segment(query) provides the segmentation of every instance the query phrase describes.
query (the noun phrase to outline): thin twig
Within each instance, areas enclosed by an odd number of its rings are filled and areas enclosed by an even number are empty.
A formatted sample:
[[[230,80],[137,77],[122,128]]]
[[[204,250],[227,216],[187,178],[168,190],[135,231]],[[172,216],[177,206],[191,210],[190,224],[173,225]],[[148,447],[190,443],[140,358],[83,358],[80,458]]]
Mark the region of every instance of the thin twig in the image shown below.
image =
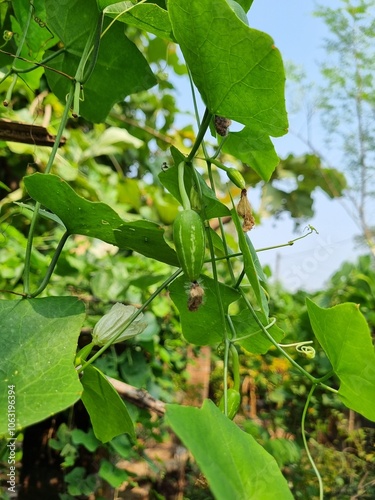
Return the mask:
[[[135,405],[139,407],[158,414],[159,416],[163,416],[165,413],[165,403],[152,397],[146,390],[137,388],[126,383],[118,380],[111,377],[107,376],[108,381],[112,384],[116,391],[127,400]]]

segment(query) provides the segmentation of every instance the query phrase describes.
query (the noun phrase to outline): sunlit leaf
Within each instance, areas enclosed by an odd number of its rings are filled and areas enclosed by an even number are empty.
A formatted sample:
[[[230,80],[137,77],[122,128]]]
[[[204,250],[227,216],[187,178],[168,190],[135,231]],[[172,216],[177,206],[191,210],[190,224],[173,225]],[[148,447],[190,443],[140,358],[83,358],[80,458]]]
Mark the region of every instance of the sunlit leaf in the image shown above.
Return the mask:
[[[84,388],[82,396],[82,400],[89,414],[95,435],[101,442],[109,442],[113,437],[127,432],[131,437],[135,438],[134,426],[124,403],[116,391],[104,375],[96,368],[90,364],[84,371],[81,381]]]
[[[101,39],[98,57],[94,70],[89,79],[84,85],[83,94],[84,98],[80,103],[80,114],[92,122],[100,122],[104,120],[115,103],[123,100],[127,95],[147,89],[156,84],[156,80],[146,60],[134,43],[125,36],[123,24],[115,22]],[[71,79],[75,76],[86,41],[95,30],[98,22],[100,13],[97,8],[95,0],[71,0],[68,10],[64,4],[50,0],[46,0],[46,6],[49,24],[64,44],[66,50],[48,63],[49,67],[53,68],[59,72],[46,70],[47,81],[55,94],[64,102],[72,83]]]
[[[202,472],[207,479],[212,492],[217,500],[275,500],[291,500],[293,497],[283,476],[274,458],[250,435],[243,431],[217,408],[212,401],[206,400],[201,409],[178,405],[167,405],[166,419],[168,423],[187,448],[191,451]]]
[[[200,280],[205,291],[204,302],[197,311],[191,312],[187,306],[189,284],[183,276],[174,281],[170,287],[171,297],[179,310],[183,336],[190,342],[197,345],[211,345],[222,341],[224,337],[224,331],[226,327],[225,320],[220,311],[216,287],[214,280],[205,276]],[[223,284],[219,283],[219,288],[224,312],[227,313],[229,305],[240,298],[239,292]]]
[[[84,304],[73,297],[49,297],[27,300],[0,300],[0,350],[1,354],[0,383],[0,411],[6,416],[8,386],[14,386],[16,413],[16,428],[20,429],[42,420],[73,405],[81,396],[82,388],[76,371],[73,364],[79,335],[85,316]],[[0,435],[7,431],[7,420],[3,418],[0,422]]]
[[[375,421],[375,354],[370,331],[365,319],[361,313],[358,305],[351,303],[344,303],[328,309],[321,308],[307,298],[307,308],[313,331],[328,357],[336,374],[340,380],[339,397],[346,406],[364,415],[367,419]]]
[[[195,83],[199,90],[206,105],[211,113],[230,118],[260,131],[265,135],[280,136],[285,134],[288,126],[284,99],[284,85],[285,77],[281,57],[270,36],[264,33],[250,28],[241,21],[225,0],[191,0],[187,6],[186,0],[169,0],[168,7],[174,33],[191,71]]]
[[[128,1],[108,6],[105,10],[105,14],[129,25],[134,26],[145,31],[152,33],[158,37],[172,41],[174,41],[172,32],[172,28],[168,14],[166,10],[153,3],[146,3],[135,5]]]
[[[136,251],[148,257],[173,265],[178,266],[178,260],[176,254],[166,242],[163,237],[164,231],[158,224],[144,220],[126,222],[109,206],[101,202],[91,202],[76,194],[67,183],[57,176],[50,174],[41,174],[37,173],[24,178],[25,186],[31,196],[58,216],[63,222],[70,234],[79,234],[100,239],[121,248],[128,248]]]

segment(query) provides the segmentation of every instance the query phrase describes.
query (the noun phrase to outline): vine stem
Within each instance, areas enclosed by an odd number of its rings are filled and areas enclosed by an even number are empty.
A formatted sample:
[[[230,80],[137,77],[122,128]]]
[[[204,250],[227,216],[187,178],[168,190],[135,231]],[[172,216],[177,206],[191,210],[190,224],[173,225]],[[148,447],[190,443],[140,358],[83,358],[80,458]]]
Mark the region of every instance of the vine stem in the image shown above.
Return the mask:
[[[212,117],[212,115],[208,110],[207,108],[206,108],[202,121],[199,127],[198,133],[194,144],[187,158],[187,162],[188,162],[192,161],[194,157],[202,142],[208,128]]]
[[[227,416],[228,410],[228,389],[227,385],[228,367],[230,344],[230,340],[228,336],[226,316],[220,291],[218,276],[215,258],[214,248],[211,233],[206,225],[206,234],[210,253],[212,270],[219,311],[224,329],[223,334],[223,339],[225,347],[224,354],[224,371],[223,375],[224,401],[224,411]],[[200,120],[193,82],[190,70],[188,69],[189,78],[195,114],[196,119],[199,129],[195,143],[188,157],[187,161],[191,161],[195,154],[201,144],[205,157],[208,158],[207,151],[203,139],[211,120],[212,115],[206,107],[202,122]],[[203,218],[207,220],[201,187],[197,173],[193,166],[193,174],[201,203]],[[214,190],[214,183],[210,164],[206,159],[208,172],[212,189]]]
[[[109,348],[124,331],[144,310],[161,292],[165,288],[183,271],[180,267],[179,269],[161,284],[157,289],[134,314],[131,315],[125,323],[124,329],[111,339],[102,347],[88,360],[81,366],[77,368],[77,372],[80,373],[89,365],[93,363],[101,354]]]
[[[233,380],[234,384],[234,389],[238,392],[240,392],[240,369],[238,352],[233,343],[231,343],[230,346],[230,350],[232,365]]]
[[[33,0],[30,0],[29,10],[25,26],[23,30],[21,39],[17,49],[11,69],[9,73],[7,73],[6,77],[13,73],[13,77],[7,92],[6,97],[4,101],[4,105],[7,106],[11,100],[12,93],[17,81],[18,77],[15,71],[14,62],[20,55],[25,42],[34,10]]]
[[[183,161],[179,163],[178,168],[178,185],[182,203],[184,210],[190,210],[191,206],[189,198],[186,192],[186,190],[184,182],[184,177],[185,161]]]
[[[17,48],[15,59],[19,56],[20,56],[23,46],[25,42],[34,10],[35,9],[33,0],[30,0],[29,5],[29,9],[28,16],[26,22],[26,24],[23,30],[22,36],[19,44]],[[12,70],[14,65],[14,63],[13,62],[12,66]]]
[[[35,297],[41,293],[46,288],[54,270],[63,248],[66,242],[70,235],[70,233],[66,231],[63,235],[56,249],[50,264],[48,268],[45,276],[37,290],[31,294],[28,295],[29,299]]]
[[[318,479],[319,485],[319,500],[323,500],[323,484],[321,476],[319,472],[312,456],[309,449],[306,437],[305,424],[308,407],[310,403],[313,394],[318,384],[314,384],[311,388],[307,397],[302,416],[301,425],[302,437],[306,453],[311,464]]]
[[[30,226],[30,229],[27,242],[25,258],[24,279],[24,292],[26,296],[29,296],[30,290],[30,267],[32,248],[33,240],[37,222],[39,215],[39,210],[41,206],[40,202],[36,202],[34,211]],[[67,99],[56,137],[51,153],[46,166],[45,173],[50,173],[60,142],[68,117],[70,108],[73,101],[74,93],[74,86],[72,83]]]
[[[303,368],[283,349],[279,345],[274,338],[270,334],[267,329],[262,323],[256,314],[254,309],[243,290],[240,287],[239,290],[248,308],[262,331],[268,339],[290,362],[294,366],[314,384],[318,383],[318,380],[310,374]]]

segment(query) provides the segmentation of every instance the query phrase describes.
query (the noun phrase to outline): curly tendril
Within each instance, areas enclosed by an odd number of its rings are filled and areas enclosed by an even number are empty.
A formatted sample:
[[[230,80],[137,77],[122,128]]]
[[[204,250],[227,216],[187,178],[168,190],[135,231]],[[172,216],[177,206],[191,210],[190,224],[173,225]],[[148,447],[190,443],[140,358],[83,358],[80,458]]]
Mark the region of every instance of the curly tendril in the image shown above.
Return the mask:
[[[280,347],[295,347],[297,352],[301,353],[302,354],[306,357],[310,359],[314,358],[316,353],[315,349],[310,345],[306,345],[314,342],[310,340],[310,341],[299,342],[295,343],[287,344],[279,344]]]

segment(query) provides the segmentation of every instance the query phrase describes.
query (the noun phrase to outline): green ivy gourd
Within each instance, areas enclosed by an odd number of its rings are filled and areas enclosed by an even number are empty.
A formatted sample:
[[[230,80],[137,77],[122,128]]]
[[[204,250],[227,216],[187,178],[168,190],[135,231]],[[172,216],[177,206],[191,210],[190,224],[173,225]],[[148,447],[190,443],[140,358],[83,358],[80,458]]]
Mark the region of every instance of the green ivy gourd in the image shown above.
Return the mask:
[[[183,211],[177,215],[173,225],[173,237],[178,258],[181,267],[184,273],[190,282],[194,282],[198,280],[202,269],[205,253],[205,230],[203,222],[198,213],[191,209]]]

